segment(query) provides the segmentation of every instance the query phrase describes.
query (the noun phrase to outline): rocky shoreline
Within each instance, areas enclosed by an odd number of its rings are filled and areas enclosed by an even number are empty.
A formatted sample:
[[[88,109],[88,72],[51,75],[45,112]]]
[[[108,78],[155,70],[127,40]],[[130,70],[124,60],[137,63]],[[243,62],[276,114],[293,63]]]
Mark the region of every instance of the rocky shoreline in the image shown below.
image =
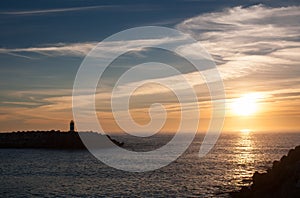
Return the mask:
[[[273,198],[277,197],[288,198],[300,197],[300,146],[295,147],[297,148],[289,150],[287,157],[285,154],[279,161],[274,161],[272,168],[268,169],[266,173],[261,173],[255,172],[252,178],[252,185],[249,187],[242,187],[242,189],[236,192],[230,192],[231,197],[236,198],[247,198],[256,197]]]

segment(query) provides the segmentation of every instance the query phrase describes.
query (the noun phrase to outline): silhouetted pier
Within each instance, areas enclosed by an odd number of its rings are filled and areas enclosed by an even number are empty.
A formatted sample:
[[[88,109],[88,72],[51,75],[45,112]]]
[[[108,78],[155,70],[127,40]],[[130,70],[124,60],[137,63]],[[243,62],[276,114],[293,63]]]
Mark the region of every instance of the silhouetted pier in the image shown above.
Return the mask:
[[[34,148],[57,149],[86,149],[86,148],[81,139],[80,136],[84,136],[86,140],[89,139],[95,143],[93,143],[97,148],[107,147],[108,145],[101,144],[101,140],[106,137],[100,134],[92,132],[71,132],[49,131],[40,131],[32,132],[20,132],[0,133],[0,148]],[[113,143],[119,146],[123,146],[123,143],[115,140],[108,136],[107,136]]]

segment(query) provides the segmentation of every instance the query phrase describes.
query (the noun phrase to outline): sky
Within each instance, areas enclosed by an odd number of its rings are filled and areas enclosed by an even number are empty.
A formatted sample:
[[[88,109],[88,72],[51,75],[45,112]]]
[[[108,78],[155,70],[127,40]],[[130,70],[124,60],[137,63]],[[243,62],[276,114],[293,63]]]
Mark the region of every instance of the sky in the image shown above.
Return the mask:
[[[72,96],[73,84],[78,70],[86,55],[102,40],[118,32],[131,28],[142,26],[160,26],[173,28],[191,36],[199,42],[213,58],[223,80],[226,96],[226,113],[223,131],[237,131],[245,129],[256,131],[276,131],[280,132],[299,131],[300,105],[300,55],[300,1],[256,1],[202,0],[164,1],[88,1],[75,0],[15,1],[0,1],[0,71],[0,131],[47,130],[55,129],[68,130],[68,122],[73,119],[72,108]],[[159,85],[151,84],[137,89],[132,101],[130,112],[136,122],[146,125],[149,121],[149,107],[151,103],[162,102],[169,116],[161,131],[171,132],[176,130],[180,116],[180,106],[176,97],[171,91]],[[207,86],[191,71],[186,71],[184,75],[192,81],[197,93],[199,107],[201,111],[199,131],[205,131],[211,118],[211,103]],[[98,90],[97,99],[98,117],[105,130],[116,132],[122,130],[117,125],[107,107],[110,95],[104,90]],[[257,96],[249,102],[255,103],[255,111],[245,115],[234,111],[241,108],[243,112],[248,110],[240,106],[233,108],[234,104],[238,104],[239,99],[248,94]],[[171,81],[180,87],[179,76],[171,75],[162,77],[164,82]],[[128,88],[140,80],[136,79],[124,85],[121,93],[128,94]],[[188,48],[184,51],[188,55],[195,55],[196,49]],[[119,71],[112,70],[108,75],[114,78]],[[119,65],[127,65],[131,62],[119,61]],[[155,70],[154,66],[149,65],[150,70]],[[147,52],[139,52],[144,57]],[[127,48],[126,43],[121,46]],[[134,57],[136,53],[128,56]]]

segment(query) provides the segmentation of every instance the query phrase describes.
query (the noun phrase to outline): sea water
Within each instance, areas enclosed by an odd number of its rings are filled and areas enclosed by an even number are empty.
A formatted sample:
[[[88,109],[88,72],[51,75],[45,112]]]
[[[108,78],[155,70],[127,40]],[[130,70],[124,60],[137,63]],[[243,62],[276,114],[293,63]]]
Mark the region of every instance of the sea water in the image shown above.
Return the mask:
[[[197,156],[204,134],[199,134],[186,152],[175,161],[165,167],[154,171],[143,173],[136,173],[126,172],[109,167],[94,157],[86,151],[32,149],[0,149],[0,197],[7,197],[115,197],[119,196],[132,197],[202,197],[228,197],[230,191],[237,190],[242,186],[251,184],[252,174],[256,171],[264,172],[271,166],[274,160],[278,160],[291,149],[300,144],[300,133],[230,133],[221,135],[215,146],[208,155],[202,158]],[[161,146],[171,139],[172,135],[158,135],[151,138],[132,138],[125,136],[113,137],[118,140],[124,141],[128,149],[140,151],[152,150]]]

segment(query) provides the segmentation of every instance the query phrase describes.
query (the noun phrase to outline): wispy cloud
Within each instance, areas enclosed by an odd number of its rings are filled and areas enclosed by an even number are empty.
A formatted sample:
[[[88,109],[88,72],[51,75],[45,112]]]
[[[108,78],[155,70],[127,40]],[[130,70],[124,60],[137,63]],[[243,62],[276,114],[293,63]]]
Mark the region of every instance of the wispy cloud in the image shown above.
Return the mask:
[[[267,70],[271,71],[275,68],[280,68],[286,72],[290,72],[283,67],[297,67],[300,60],[295,54],[299,54],[300,50],[300,7],[293,6],[289,7],[273,8],[266,7],[262,5],[258,5],[246,8],[240,7],[229,8],[219,12],[205,14],[185,20],[176,27],[180,30],[186,32],[192,35],[201,42],[201,43],[215,59],[224,77],[230,78],[244,76],[259,70],[263,71]]]
[[[102,5],[104,6],[90,6],[80,7],[62,8],[50,9],[32,10],[14,11],[0,12],[0,15],[29,15],[46,14],[57,13],[68,12],[83,11],[97,9],[97,10],[102,9],[108,9],[116,7],[117,6],[106,5]]]
[[[0,53],[7,54],[15,56],[17,56],[25,58],[31,58],[33,57],[27,54],[29,53],[33,53],[42,55],[47,56],[79,56],[81,57],[86,55],[92,48],[96,46],[97,42],[85,42],[81,43],[62,43],[52,44],[40,46],[25,48],[0,48]]]
[[[57,8],[49,9],[29,10],[20,10],[4,11],[0,12],[0,15],[5,15],[22,16],[39,15],[56,14],[70,12],[89,11],[94,10],[99,11],[97,10],[113,11],[134,12],[138,12],[151,11],[160,9],[160,7],[152,5],[123,5],[119,4],[121,5],[104,5],[77,7]]]
[[[42,45],[38,46],[34,46],[26,48],[0,48],[0,53],[5,54],[21,57],[28,58],[34,57],[28,53],[38,54],[46,56],[77,56],[82,57],[87,55],[99,42],[95,41],[90,42],[72,43],[58,43]],[[174,37],[170,38],[165,36],[164,38],[154,39],[140,39],[125,41],[119,40],[121,41],[103,41],[97,48],[93,53],[95,56],[104,58],[110,56],[116,52],[124,52],[134,50],[136,55],[141,55],[140,52],[144,51],[140,46],[158,45],[176,42],[181,42],[179,41],[186,39],[183,37]]]

